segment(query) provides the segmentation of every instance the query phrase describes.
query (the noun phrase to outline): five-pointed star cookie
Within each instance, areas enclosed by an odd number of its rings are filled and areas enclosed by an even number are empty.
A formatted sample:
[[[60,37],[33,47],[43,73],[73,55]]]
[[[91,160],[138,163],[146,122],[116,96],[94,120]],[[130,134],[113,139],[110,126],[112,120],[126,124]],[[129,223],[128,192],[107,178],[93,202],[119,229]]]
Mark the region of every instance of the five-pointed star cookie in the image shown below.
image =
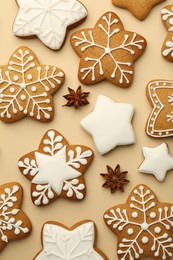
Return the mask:
[[[147,88],[147,97],[150,103],[153,108],[146,125],[146,131],[147,135],[158,138],[173,136],[173,81],[165,80],[155,80],[148,83]]]
[[[79,79],[82,83],[87,84],[94,84],[106,79],[116,85],[123,87],[128,87],[132,83],[134,71],[134,62],[141,56],[144,51],[146,47],[146,42],[144,38],[138,34],[133,32],[125,31],[122,22],[116,14],[112,12],[106,13],[99,19],[94,28],[81,30],[74,33],[71,37],[71,42],[72,46],[77,54],[81,57],[78,74]]]
[[[114,233],[118,236],[118,242],[117,251],[118,259],[125,260],[139,259],[143,259],[147,257],[154,259],[163,260],[170,259],[173,255],[173,239],[172,235],[173,231],[173,204],[163,203],[159,202],[157,198],[150,188],[145,185],[137,185],[131,193],[128,198],[125,204],[123,204],[113,207],[105,212],[104,217],[105,222],[110,229]]]
[[[48,47],[53,50],[57,50],[61,48],[65,40],[66,35],[68,30],[69,29],[83,22],[87,15],[87,11],[85,7],[77,0],[17,0],[20,9],[13,26],[13,31],[16,36],[27,38],[26,37],[36,36]]]
[[[18,240],[26,237],[30,234],[32,230],[32,226],[30,221],[24,212],[20,209],[21,207],[23,195],[23,190],[20,184],[19,184],[15,182],[11,182],[0,186],[0,251],[2,251],[9,242],[14,240]]]
[[[102,95],[100,95],[97,100],[95,106],[94,111],[92,112],[81,121],[81,125],[93,138],[96,147],[100,154],[104,155],[116,147],[120,145],[127,145],[135,143],[135,136],[131,121],[133,117],[134,111],[134,107],[130,104],[122,103],[118,103],[107,97]]]
[[[27,116],[45,122],[52,120],[54,113],[53,100],[52,96],[62,85],[64,81],[64,72],[58,68],[53,66],[49,66],[41,65],[40,64],[36,56],[29,48],[25,47],[20,47],[13,53],[9,60],[8,65],[0,66],[0,120],[8,123],[16,121],[21,119]]]
[[[93,154],[92,150],[88,147],[79,145],[69,145],[63,136],[58,132],[54,130],[50,130],[45,133],[42,139],[38,150],[29,153],[22,157],[19,161],[18,166],[23,175],[27,177],[31,182],[31,195],[33,203],[38,206],[41,205],[46,205],[60,197],[69,199],[74,200],[81,200],[85,197],[86,191],[85,181],[83,175],[91,163],[93,159]]]
[[[139,167],[139,171],[143,173],[153,174],[159,181],[163,181],[165,178],[167,171],[173,169],[173,157],[169,155],[168,147],[166,143],[162,143],[162,144],[156,147],[157,148],[143,147],[143,154],[145,158],[145,159],[141,165]]]
[[[154,6],[166,0],[129,0],[112,0],[112,3],[117,6],[123,8],[128,9],[136,18],[140,20],[144,20]]]
[[[96,226],[92,221],[86,220],[87,221],[82,221],[76,224],[70,228],[67,227],[62,224],[55,222],[47,222],[43,225],[42,232],[42,250],[35,256],[34,260],[64,259],[68,259],[85,260],[109,260],[106,256],[101,250],[96,247]]]

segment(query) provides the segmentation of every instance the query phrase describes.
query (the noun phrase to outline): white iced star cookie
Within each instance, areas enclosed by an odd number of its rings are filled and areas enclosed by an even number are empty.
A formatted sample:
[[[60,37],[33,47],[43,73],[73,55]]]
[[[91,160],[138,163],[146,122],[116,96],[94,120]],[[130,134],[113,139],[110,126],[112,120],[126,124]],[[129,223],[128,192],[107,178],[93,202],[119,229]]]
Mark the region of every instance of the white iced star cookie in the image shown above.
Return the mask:
[[[83,22],[87,15],[87,11],[85,7],[77,0],[17,0],[20,9],[13,26],[13,31],[16,36],[25,38],[28,37],[36,36],[49,48],[53,50],[59,50],[64,43],[67,32],[67,30]]]
[[[33,203],[38,206],[42,205],[46,205],[60,197],[69,199],[74,200],[81,200],[85,197],[86,191],[85,181],[83,175],[91,163],[93,159],[93,154],[92,150],[88,147],[79,145],[69,145],[65,138],[61,134],[54,130],[50,130],[45,133],[42,139],[38,150],[29,153],[22,157],[19,161],[18,166],[23,175],[27,177],[31,182],[31,195]]]
[[[42,241],[43,249],[35,256],[34,260],[53,260],[58,259],[93,260],[106,260],[108,259],[102,251],[96,247],[96,226],[92,221],[88,220],[86,221],[82,221],[69,228],[59,223],[55,222],[47,222],[43,225],[42,232]]]
[[[114,102],[113,100],[105,96],[101,95],[98,97],[93,111],[80,122],[82,127],[91,135],[94,141],[97,150],[102,155],[107,153],[116,147],[120,145],[127,145],[135,143],[135,134],[131,122],[133,117],[134,111],[134,107],[130,104]]]
[[[143,154],[145,158],[145,159],[141,165],[140,165],[138,170],[143,173],[152,174],[160,181],[163,181],[165,178],[167,171],[173,169],[173,157],[171,156],[170,155],[168,151],[168,147],[166,143],[162,143],[162,144],[154,148],[147,147],[143,147]]]

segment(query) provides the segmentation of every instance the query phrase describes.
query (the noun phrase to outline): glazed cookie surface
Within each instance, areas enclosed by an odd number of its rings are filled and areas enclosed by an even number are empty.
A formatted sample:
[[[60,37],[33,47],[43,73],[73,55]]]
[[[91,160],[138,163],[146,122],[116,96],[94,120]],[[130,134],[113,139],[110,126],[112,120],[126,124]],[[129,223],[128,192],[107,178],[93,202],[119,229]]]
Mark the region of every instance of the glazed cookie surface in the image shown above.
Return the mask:
[[[15,35],[23,38],[36,36],[49,48],[53,50],[59,50],[62,46],[65,40],[67,30],[71,28],[76,26],[84,21],[87,16],[87,11],[85,7],[77,0],[40,0],[42,1],[34,0],[16,0],[19,6],[19,12],[15,20],[13,27],[13,31]]]
[[[54,115],[54,111],[53,100],[52,96],[62,85],[64,81],[64,72],[58,68],[53,66],[49,66],[41,65],[32,50],[27,47],[20,47],[13,53],[9,60],[8,65],[0,66],[0,120],[9,123],[19,120],[27,116],[40,121],[46,122],[52,120]]]
[[[104,220],[106,224],[110,229],[114,233],[118,236],[118,242],[117,251],[118,259],[124,260],[135,259],[144,259],[145,257],[149,257],[155,259],[170,259],[173,255],[173,240],[172,236],[173,228],[173,204],[163,203],[159,202],[156,196],[151,189],[144,185],[137,185],[134,189],[129,196],[126,203],[111,208],[105,212],[104,216]]]
[[[65,198],[71,200],[81,200],[85,197],[86,191],[86,187],[84,177],[84,173],[90,165],[93,159],[94,154],[90,148],[85,146],[79,145],[69,145],[65,138],[61,134],[55,130],[50,130],[46,132],[41,141],[38,149],[23,156],[18,162],[18,166],[22,174],[31,181],[31,197],[34,204],[38,206],[43,206],[48,204],[60,197]]]
[[[37,255],[34,259],[37,260],[43,260],[65,259],[88,260],[109,260],[102,251],[96,247],[96,228],[95,224],[91,221],[87,220],[88,221],[82,221],[69,228],[59,223],[55,222],[46,222],[42,229],[42,246],[43,248]]]
[[[116,85],[123,88],[128,87],[131,85],[133,79],[134,69],[134,63],[142,54],[145,50],[146,46],[146,41],[143,37],[136,33],[130,32],[125,30],[122,23],[120,19],[115,13],[111,12],[107,12],[99,19],[94,28],[80,30],[75,33],[71,36],[71,44],[76,53],[81,57],[80,62],[78,73],[78,77],[81,82],[88,85],[94,84],[106,79],[107,80]]]

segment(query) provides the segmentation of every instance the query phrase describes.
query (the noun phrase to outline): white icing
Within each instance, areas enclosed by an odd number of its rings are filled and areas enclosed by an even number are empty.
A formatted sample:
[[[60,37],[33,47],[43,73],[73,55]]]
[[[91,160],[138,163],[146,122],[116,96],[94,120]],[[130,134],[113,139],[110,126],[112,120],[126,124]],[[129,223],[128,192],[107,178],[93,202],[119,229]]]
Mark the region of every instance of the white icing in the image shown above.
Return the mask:
[[[118,103],[107,97],[102,95],[100,95],[97,99],[94,109],[94,111],[84,118],[80,123],[83,128],[92,136],[96,147],[100,154],[104,155],[116,147],[120,145],[127,145],[135,143],[135,136],[133,128],[131,122],[134,112],[134,107],[130,104],[122,103]]]
[[[132,218],[134,218],[134,219],[138,217],[138,213],[137,212],[133,212],[132,214]]]
[[[50,95],[48,92],[57,85],[61,85],[62,83],[61,79],[64,75],[58,68],[52,67],[44,67],[40,68],[35,65],[32,61],[33,57],[30,50],[23,50],[21,47],[18,52],[13,55],[9,64],[11,65],[7,68],[11,71],[3,71],[3,68],[0,69],[0,118],[4,118],[9,119],[13,117],[21,111],[25,115],[35,116],[39,121],[42,115],[46,119],[50,119],[50,113],[52,110],[52,106],[49,105],[50,101]],[[25,75],[29,72],[33,74],[38,76],[36,80],[32,80],[31,74],[28,75],[31,80],[27,83],[25,79]],[[11,72],[15,72],[19,74],[11,78]],[[17,83],[19,76],[23,82]],[[35,86],[36,84],[38,87],[38,92]],[[35,92],[33,95],[30,89]],[[26,102],[20,102],[24,100]],[[10,95],[8,92],[9,89]]]
[[[22,0],[18,1],[20,9],[13,26],[13,31],[16,36],[24,37],[29,36],[35,35],[48,47],[54,50],[58,50],[62,45],[65,39],[66,33],[67,28],[72,25],[77,23],[83,19],[87,16],[87,11],[85,7],[81,3],[76,0],[28,0]]]
[[[170,25],[170,28],[168,29],[171,33],[173,30],[173,6],[171,7],[172,11],[171,11],[167,8],[163,8],[161,12],[162,16],[162,21],[167,22],[168,21]]]
[[[163,181],[165,178],[167,171],[173,169],[173,157],[169,155],[167,143],[163,143],[155,148],[143,147],[143,152],[145,159],[141,165],[140,165],[138,170],[143,173],[152,174],[160,181]]]
[[[128,235],[132,235],[134,232],[135,231],[131,228],[127,230]]]
[[[94,30],[89,30],[87,34],[87,32],[82,31],[80,37],[78,34],[73,36],[74,41],[75,39],[74,47],[79,47],[82,53],[89,52],[90,48],[92,50],[92,54],[97,53],[97,57],[89,56],[85,58],[85,62],[86,61],[80,72],[82,75],[82,80],[84,81],[90,76],[93,83],[99,81],[95,72],[99,70],[99,75],[105,75],[105,68],[107,71],[107,67],[103,67],[103,61],[106,55],[109,55],[111,62],[111,70],[110,74],[111,78],[116,80],[117,76],[119,81],[119,85],[126,84],[128,85],[130,82],[129,76],[133,75],[133,64],[130,62],[117,59],[119,51],[123,55],[124,53],[125,57],[129,52],[132,56],[132,59],[135,60],[135,56],[136,52],[140,52],[143,48],[144,39],[138,35],[139,40],[137,40],[137,33],[128,33],[126,30],[123,38],[121,43],[117,47],[116,37],[120,33],[124,32],[124,30],[119,19],[115,19],[115,13],[111,13],[105,14],[101,17],[102,23],[98,24],[98,28],[100,28],[100,32],[108,39],[102,44],[100,43],[98,44],[94,37]],[[89,62],[90,65],[86,64]]]
[[[131,208],[135,208],[136,212],[139,213],[137,218],[133,220],[134,219],[129,218],[129,211],[128,206],[126,209],[126,204],[122,205],[121,209],[117,208],[111,209],[109,213],[104,215],[104,218],[108,226],[111,226],[111,229],[117,229],[115,233],[122,232],[127,229],[127,237],[122,238],[121,242],[119,245],[118,255],[121,260],[129,260],[141,258],[145,258],[148,254],[149,250],[154,253],[154,255],[163,260],[169,258],[173,255],[172,252],[173,245],[172,240],[172,232],[167,233],[173,226],[173,206],[165,207],[162,203],[163,206],[158,209],[157,204],[154,200],[155,198],[154,194],[148,188],[141,185],[136,188],[133,192],[135,196],[130,197],[127,199],[132,201]],[[132,240],[131,236],[131,232],[128,232],[131,229],[135,230]],[[151,248],[147,246],[147,250],[145,253],[146,245],[150,241]],[[161,236],[160,232],[164,232]],[[141,245],[141,240],[142,242],[143,245]]]
[[[53,224],[48,224],[48,223],[44,225],[43,234],[43,249],[38,255],[35,259],[38,260],[48,260],[63,259],[74,260],[72,259],[79,260],[101,260],[106,259],[94,249],[95,231],[93,222],[87,222],[83,224],[70,231],[60,226]]]

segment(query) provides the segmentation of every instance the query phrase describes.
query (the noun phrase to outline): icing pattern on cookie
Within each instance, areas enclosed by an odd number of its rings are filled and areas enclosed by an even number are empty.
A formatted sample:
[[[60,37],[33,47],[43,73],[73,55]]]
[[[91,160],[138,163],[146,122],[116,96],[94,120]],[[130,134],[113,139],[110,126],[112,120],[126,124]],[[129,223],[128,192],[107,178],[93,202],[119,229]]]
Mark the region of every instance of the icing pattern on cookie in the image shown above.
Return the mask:
[[[158,138],[173,136],[173,105],[172,107],[173,101],[173,81],[163,80],[158,80],[150,82],[147,86],[147,96],[150,102],[152,103],[153,109],[148,119],[148,121],[146,127],[146,133],[150,136]],[[162,123],[161,125],[160,120],[164,122],[164,124]]]
[[[51,119],[51,115],[53,110],[52,94],[58,90],[63,83],[64,79],[64,73],[56,67],[48,66],[41,66],[33,53],[30,49],[25,47],[22,47],[16,50],[10,59],[8,66],[1,66],[0,69],[0,119],[4,121],[11,122],[22,118],[26,116],[29,116],[39,120],[47,121]]]
[[[144,38],[137,34],[129,32],[124,30],[123,26],[119,18],[115,13],[110,12],[103,15],[99,20],[94,28],[95,29],[88,29],[82,30],[73,34],[71,38],[71,43],[74,49],[81,57],[81,64],[83,64],[79,71],[79,75],[81,82],[91,84],[96,83],[104,79],[109,79],[114,83],[120,86],[127,86],[131,83],[133,76],[134,69],[133,66],[133,62],[144,52],[146,43]],[[112,63],[111,69],[107,70],[107,65]],[[106,63],[106,58],[109,56]],[[103,40],[101,40],[103,36]]]
[[[18,2],[20,9],[13,26],[13,31],[16,36],[22,37],[26,37],[36,35],[45,45],[51,49],[56,50],[60,49],[65,39],[67,28],[76,24],[83,20],[87,15],[87,10],[79,1],[75,0],[29,0],[31,1],[25,0],[18,0]]]
[[[173,256],[173,241],[172,237],[173,217],[173,205],[169,204],[159,203],[153,192],[145,185],[139,185],[133,190],[128,199],[126,204],[120,205],[111,209],[107,211],[104,217],[106,224],[110,227],[113,232],[119,236],[118,253],[119,259],[123,260],[143,258],[147,256],[154,257],[161,259],[167,259]],[[133,216],[135,214],[136,218],[131,217],[131,211]],[[120,235],[124,233],[124,236]]]
[[[81,146],[75,146],[75,150],[68,147],[68,143],[66,141],[59,133],[54,130],[49,130],[45,135],[41,143],[42,146],[41,153],[40,150],[36,151],[31,154],[25,156],[17,163],[21,171],[27,178],[31,180],[32,185],[34,185],[35,189],[32,193],[35,205],[46,205],[52,200],[61,195],[66,197],[67,198],[71,198],[75,197],[75,199],[80,200],[84,198],[85,185],[83,179],[82,173],[89,167],[88,163],[92,156],[93,156],[93,152],[87,147]],[[85,168],[82,172],[81,167]],[[33,159],[29,159],[30,155]],[[63,193],[66,195],[62,195]]]
[[[46,259],[52,260],[56,258],[59,259],[63,259],[74,260],[72,259],[81,260],[100,260],[107,259],[100,254],[100,252],[97,252],[94,247],[95,234],[95,230],[93,222],[87,222],[80,225],[71,230],[67,229],[61,225],[50,223],[49,222],[44,225],[42,235],[43,246],[43,250],[33,259],[37,260]]]

